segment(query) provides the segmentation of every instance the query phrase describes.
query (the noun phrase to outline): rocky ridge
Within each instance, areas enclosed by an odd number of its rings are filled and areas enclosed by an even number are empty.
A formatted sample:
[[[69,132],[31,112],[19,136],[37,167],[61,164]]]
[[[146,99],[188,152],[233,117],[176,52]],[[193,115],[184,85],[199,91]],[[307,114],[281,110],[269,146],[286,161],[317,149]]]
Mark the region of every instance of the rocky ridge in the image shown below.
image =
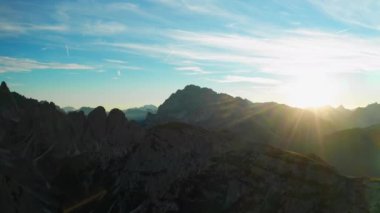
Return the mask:
[[[211,132],[201,127],[175,122],[158,125],[146,129],[133,122],[127,120],[120,110],[114,109],[107,115],[103,107],[98,107],[86,117],[83,112],[63,113],[52,103],[35,101],[4,89],[0,94],[1,106],[0,171],[0,212],[135,212],[320,212],[368,212],[374,205],[370,204],[367,195],[367,179],[349,178],[341,175],[320,159],[281,150],[264,144],[242,141],[232,135],[218,132]]]

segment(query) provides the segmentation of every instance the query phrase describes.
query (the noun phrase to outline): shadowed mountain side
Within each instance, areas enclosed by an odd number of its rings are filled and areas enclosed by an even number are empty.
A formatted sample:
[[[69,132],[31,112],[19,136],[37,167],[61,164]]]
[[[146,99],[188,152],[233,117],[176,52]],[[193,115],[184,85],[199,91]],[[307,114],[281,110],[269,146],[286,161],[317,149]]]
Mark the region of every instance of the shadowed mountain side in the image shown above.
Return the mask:
[[[17,106],[16,121],[7,113],[1,113],[0,118],[7,123],[1,123],[1,128],[4,133],[0,145],[0,212],[8,212],[95,212],[138,212],[142,213],[155,212],[280,212],[368,212],[370,205],[366,196],[367,190],[365,179],[353,179],[342,176],[321,160],[277,149],[263,144],[242,142],[222,133],[210,132],[204,129],[181,123],[172,123],[156,126],[150,129],[145,129],[126,119],[122,111],[114,109],[107,115],[103,107],[98,107],[86,117],[83,112],[63,113],[54,104],[27,99],[14,93],[6,96],[12,96],[14,101],[6,104],[7,108]]]
[[[320,118],[310,111],[294,108],[284,105],[273,103],[252,103],[246,99],[234,98],[226,94],[219,94],[208,88],[202,88],[193,85],[189,85],[173,94],[159,107],[156,115],[148,115],[146,123],[151,126],[174,121],[188,123],[194,125],[201,126],[207,129],[215,131],[224,131],[232,134],[240,139],[258,142],[266,142],[278,147],[285,148],[290,150],[308,153],[313,152],[317,153],[318,147],[323,135],[334,131],[335,127],[329,122]]]
[[[338,170],[345,174],[357,176],[365,174],[369,176],[375,176],[380,177],[380,126],[377,125],[366,128],[360,128],[344,130],[326,136],[324,146],[323,158],[327,160],[331,164],[338,168]]]

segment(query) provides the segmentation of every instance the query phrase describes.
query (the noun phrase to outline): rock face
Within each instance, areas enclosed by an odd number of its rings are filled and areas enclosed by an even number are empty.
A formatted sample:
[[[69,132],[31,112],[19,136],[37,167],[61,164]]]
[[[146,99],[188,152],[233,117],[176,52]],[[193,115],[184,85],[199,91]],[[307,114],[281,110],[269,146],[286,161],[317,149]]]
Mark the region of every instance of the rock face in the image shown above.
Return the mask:
[[[229,134],[213,132],[184,123],[169,123],[145,129],[133,122],[127,120],[122,111],[114,109],[107,115],[103,107],[98,107],[87,116],[82,112],[73,112],[66,114],[58,109],[53,103],[39,102],[7,91],[0,96],[11,97],[0,101],[8,110],[0,113],[2,136],[0,143],[0,212],[103,212],[271,212],[367,212],[370,208],[366,194],[367,190],[364,179],[347,178],[338,174],[335,170],[319,159],[288,152],[263,144],[241,141]]]

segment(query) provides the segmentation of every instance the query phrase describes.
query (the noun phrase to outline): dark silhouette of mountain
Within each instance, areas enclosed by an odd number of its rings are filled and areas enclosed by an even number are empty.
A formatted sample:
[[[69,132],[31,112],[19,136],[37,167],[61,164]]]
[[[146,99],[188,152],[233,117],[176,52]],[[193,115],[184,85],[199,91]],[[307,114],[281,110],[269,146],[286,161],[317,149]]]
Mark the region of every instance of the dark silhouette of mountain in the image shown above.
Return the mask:
[[[171,122],[146,129],[127,119],[122,111],[114,109],[107,114],[103,107],[97,107],[86,116],[81,110],[65,114],[55,104],[28,99],[16,93],[11,93],[2,88],[0,93],[1,113],[0,163],[0,212],[95,212],[230,212],[367,212],[379,202],[367,196],[370,179],[360,178],[348,178],[337,173],[334,169],[318,158],[284,151],[264,144],[241,141],[225,133],[213,132],[187,124]],[[250,103],[243,100],[240,104],[250,108]],[[372,187],[375,194],[377,189]]]
[[[141,107],[130,108],[123,111],[127,119],[132,120],[139,122],[143,122],[146,118],[147,114],[150,113],[155,114],[157,110],[157,107],[153,105],[145,105]],[[63,107],[62,110],[67,113],[76,111],[80,111],[84,112],[85,115],[87,115],[92,111],[95,109],[91,107],[82,107],[79,109],[77,109],[73,107],[67,106],[68,107]]]
[[[193,85],[189,85],[173,94],[159,107],[156,115],[149,115],[146,122],[150,125],[154,125],[172,122],[183,122],[202,127],[214,131],[223,131],[228,132],[241,139],[257,142],[266,142],[278,147],[296,151],[308,153],[311,152],[318,153],[319,145],[323,135],[327,133],[333,132],[335,128],[332,123],[320,118],[315,114],[307,110],[299,109],[276,103],[253,103],[245,99],[239,97],[235,98],[226,94],[219,94],[207,88],[203,88]]]
[[[126,116],[129,120],[133,120],[139,122],[141,122],[145,120],[148,114],[148,113],[155,114],[157,111],[157,107],[153,105],[145,105],[141,107],[131,108],[124,110],[124,112]]]
[[[344,174],[357,176],[365,174],[369,176],[380,176],[380,155],[379,157],[380,149],[380,124],[365,128],[356,128],[339,131],[327,136],[326,137],[324,145],[324,151],[323,155],[326,160],[341,171]]]

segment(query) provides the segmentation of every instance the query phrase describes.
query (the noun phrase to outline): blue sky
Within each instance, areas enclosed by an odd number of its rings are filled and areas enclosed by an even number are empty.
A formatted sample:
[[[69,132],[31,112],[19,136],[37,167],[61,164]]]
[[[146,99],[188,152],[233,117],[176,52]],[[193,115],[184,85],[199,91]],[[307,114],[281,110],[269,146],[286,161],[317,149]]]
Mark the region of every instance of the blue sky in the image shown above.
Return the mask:
[[[0,80],[5,80],[13,90],[32,98],[52,101],[61,106],[95,106],[102,105],[109,109],[114,107],[125,108],[147,104],[160,104],[172,93],[188,84],[210,87],[217,91],[243,97],[255,102],[274,101],[296,106],[306,102],[299,99],[321,99],[320,104],[343,105],[350,107],[360,106],[379,101],[380,83],[380,2],[373,0],[330,0],[297,0],[289,1],[281,0],[251,1],[229,0],[153,0],[131,1],[94,1],[0,0]]]

